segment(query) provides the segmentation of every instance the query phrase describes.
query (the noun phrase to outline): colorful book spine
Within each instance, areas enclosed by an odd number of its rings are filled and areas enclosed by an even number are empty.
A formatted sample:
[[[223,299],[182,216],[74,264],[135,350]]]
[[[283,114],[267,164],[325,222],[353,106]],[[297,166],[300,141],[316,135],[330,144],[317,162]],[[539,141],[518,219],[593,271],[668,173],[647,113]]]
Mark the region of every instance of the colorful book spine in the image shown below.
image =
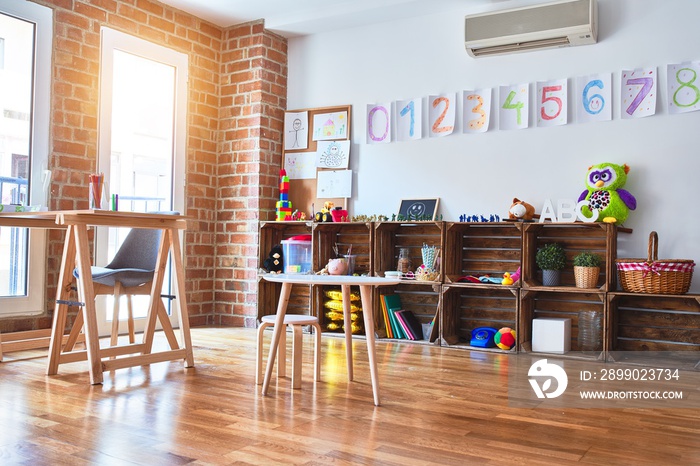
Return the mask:
[[[402,312],[396,312],[395,315],[397,320],[401,326],[402,329],[408,340],[416,340],[416,338],[413,334],[406,321],[405,320]]]

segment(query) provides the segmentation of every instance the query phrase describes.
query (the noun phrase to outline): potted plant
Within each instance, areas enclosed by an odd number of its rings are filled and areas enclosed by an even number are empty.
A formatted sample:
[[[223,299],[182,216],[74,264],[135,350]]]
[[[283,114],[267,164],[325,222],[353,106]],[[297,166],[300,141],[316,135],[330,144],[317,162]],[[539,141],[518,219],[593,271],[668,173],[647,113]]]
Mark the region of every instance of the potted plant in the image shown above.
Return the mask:
[[[561,245],[557,243],[549,243],[538,249],[536,255],[536,264],[543,272],[543,279],[542,281],[544,286],[558,286],[560,283],[560,271],[565,267],[566,261],[565,251]]]
[[[581,288],[595,288],[597,284],[599,276],[601,260],[600,256],[591,252],[585,251],[576,255],[573,260],[575,281],[576,287]]]

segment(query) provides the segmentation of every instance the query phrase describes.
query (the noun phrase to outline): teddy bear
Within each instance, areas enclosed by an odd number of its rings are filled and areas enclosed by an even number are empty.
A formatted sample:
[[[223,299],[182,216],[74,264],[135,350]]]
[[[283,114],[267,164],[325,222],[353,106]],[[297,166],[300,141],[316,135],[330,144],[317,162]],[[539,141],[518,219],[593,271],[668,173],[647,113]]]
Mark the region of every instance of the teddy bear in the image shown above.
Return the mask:
[[[518,220],[527,221],[532,220],[535,214],[535,210],[534,207],[526,202],[522,201],[517,198],[513,198],[513,202],[509,210],[509,219],[514,220]]]
[[[279,245],[275,245],[271,250],[268,257],[264,262],[264,267],[267,271],[271,273],[275,273],[280,274],[283,270],[283,256],[282,247]]]

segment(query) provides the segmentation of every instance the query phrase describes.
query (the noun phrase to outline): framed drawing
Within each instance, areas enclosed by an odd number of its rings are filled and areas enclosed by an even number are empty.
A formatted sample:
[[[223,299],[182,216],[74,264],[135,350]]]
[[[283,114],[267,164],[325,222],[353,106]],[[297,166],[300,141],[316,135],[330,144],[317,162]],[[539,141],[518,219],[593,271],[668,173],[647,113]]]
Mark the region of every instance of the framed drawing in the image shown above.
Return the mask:
[[[397,220],[433,221],[436,220],[439,202],[439,198],[433,199],[407,199],[401,200]]]

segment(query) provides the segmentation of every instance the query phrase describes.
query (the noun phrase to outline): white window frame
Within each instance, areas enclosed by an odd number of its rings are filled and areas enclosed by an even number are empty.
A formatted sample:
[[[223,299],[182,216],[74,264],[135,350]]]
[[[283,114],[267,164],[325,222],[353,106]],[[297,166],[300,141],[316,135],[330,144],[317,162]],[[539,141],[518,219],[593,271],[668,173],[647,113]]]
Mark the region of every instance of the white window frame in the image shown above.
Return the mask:
[[[112,88],[114,50],[118,50],[151,60],[174,66],[176,70],[174,96],[175,103],[174,114],[172,192],[172,209],[185,214],[186,164],[186,145],[188,86],[188,68],[189,58],[186,54],[110,28],[101,27],[101,53],[98,146],[97,172],[105,173],[105,179],[110,180],[112,111]],[[95,237],[95,260],[97,264],[104,264],[108,262],[106,247],[96,247],[108,243],[108,228],[98,228]],[[98,302],[98,324],[101,334],[108,334],[110,324],[106,320],[106,313]],[[178,326],[177,313],[172,313],[170,319],[173,326]],[[140,331],[144,318],[136,322],[136,330]],[[182,247],[183,238],[181,235],[179,239]],[[184,257],[184,247],[180,248]]]
[[[32,114],[30,183],[29,204],[47,206],[49,176],[48,165],[50,120],[52,61],[53,9],[27,1],[19,2],[15,0],[0,0],[0,12],[36,24],[34,71],[34,90]],[[0,298],[0,316],[5,317],[36,316],[46,312],[46,275],[47,271],[46,248],[46,232],[41,229],[29,229],[29,258],[26,296],[20,296]]]

